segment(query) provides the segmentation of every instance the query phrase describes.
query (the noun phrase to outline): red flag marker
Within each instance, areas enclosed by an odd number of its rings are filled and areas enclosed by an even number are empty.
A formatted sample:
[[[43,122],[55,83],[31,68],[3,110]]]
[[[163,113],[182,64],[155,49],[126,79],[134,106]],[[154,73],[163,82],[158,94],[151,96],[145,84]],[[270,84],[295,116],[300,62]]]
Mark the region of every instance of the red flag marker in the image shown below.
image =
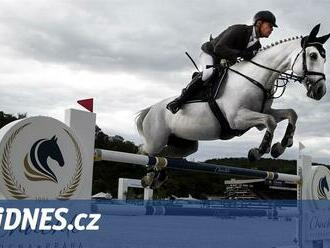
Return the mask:
[[[79,100],[76,102],[91,112],[93,112],[93,98],[88,98],[90,99],[85,99]]]

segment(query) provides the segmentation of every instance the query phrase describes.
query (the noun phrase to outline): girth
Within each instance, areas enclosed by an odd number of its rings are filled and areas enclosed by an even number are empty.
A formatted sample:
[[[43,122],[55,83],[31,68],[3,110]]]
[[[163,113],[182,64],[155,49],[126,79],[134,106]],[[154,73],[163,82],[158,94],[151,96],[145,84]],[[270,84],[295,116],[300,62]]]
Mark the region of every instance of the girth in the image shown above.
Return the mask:
[[[209,95],[208,103],[212,112],[216,118],[218,120],[221,127],[221,131],[219,135],[219,139],[225,140],[230,139],[236,136],[240,136],[249,130],[250,129],[242,130],[232,129],[223,113],[219,107],[216,101],[216,97],[218,94],[221,85],[224,80],[226,79],[228,71],[228,67],[223,67],[225,68],[222,68],[221,72],[215,73],[215,75],[219,75],[217,84],[214,84],[214,87],[212,87],[210,97]]]

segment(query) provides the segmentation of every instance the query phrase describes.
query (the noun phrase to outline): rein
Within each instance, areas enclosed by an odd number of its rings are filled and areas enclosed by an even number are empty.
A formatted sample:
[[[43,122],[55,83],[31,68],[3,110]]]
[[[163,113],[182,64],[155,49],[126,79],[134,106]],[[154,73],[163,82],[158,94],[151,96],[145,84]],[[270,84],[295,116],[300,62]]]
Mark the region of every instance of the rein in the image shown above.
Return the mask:
[[[274,85],[274,88],[272,89],[267,90],[261,83],[233,69],[229,68],[228,69],[244,77],[257,86],[264,92],[265,96],[265,101],[271,99],[277,99],[283,96],[284,93],[289,82],[289,80],[294,80],[295,83],[296,81],[300,83],[305,79],[307,74],[304,74],[304,76],[298,76],[293,74],[293,69],[292,71],[291,69],[292,73],[288,73],[277,70],[263,65],[258,63],[251,60],[247,61],[261,68],[280,74],[276,81]],[[282,88],[282,91],[280,95],[275,97],[275,95],[279,88]],[[301,52],[297,55],[297,56],[292,67],[292,69],[297,59]],[[279,80],[285,82],[281,85],[279,85]]]
[[[278,73],[282,76],[284,76],[289,79],[293,79],[295,81],[301,82],[304,78],[304,76],[298,76],[293,74],[293,70],[292,73],[288,73],[277,70],[263,65],[258,63],[251,60],[247,61],[257,66],[274,72]],[[297,59],[301,52],[300,52],[296,58],[294,63],[295,63]]]
[[[227,66],[224,67],[233,72],[234,72],[247,79],[253,84],[260,88],[264,93],[267,97],[268,99],[270,92],[270,90],[267,90],[261,83],[254,79],[242,73]]]

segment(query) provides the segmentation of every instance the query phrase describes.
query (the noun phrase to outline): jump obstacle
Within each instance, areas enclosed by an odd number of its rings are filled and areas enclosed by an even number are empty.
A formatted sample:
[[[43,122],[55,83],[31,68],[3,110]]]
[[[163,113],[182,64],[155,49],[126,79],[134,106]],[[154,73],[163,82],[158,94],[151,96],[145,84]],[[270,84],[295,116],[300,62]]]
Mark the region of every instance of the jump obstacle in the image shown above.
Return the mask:
[[[301,180],[300,176],[288,174],[266,171],[257,170],[234,167],[197,162],[191,162],[184,159],[173,159],[161,157],[155,157],[143,155],[124,153],[126,152],[108,151],[110,150],[95,149],[95,161],[101,161],[99,160],[118,162],[140,165],[159,170],[167,168],[171,169],[189,171],[194,171],[215,174],[219,174],[245,176],[264,179],[267,180],[277,180],[294,183],[299,183]]]
[[[315,184],[315,182],[311,186],[312,182],[308,179],[312,176],[314,179],[316,174],[320,177],[320,173],[316,173],[322,168],[322,172],[328,169],[324,166],[312,166],[311,157],[302,155],[297,159],[297,175],[258,170],[235,167],[205,163],[188,161],[184,159],[173,159],[161,157],[155,157],[107,150],[95,149],[95,161],[111,161],[144,166],[149,169],[153,168],[156,170],[161,170],[166,168],[170,169],[186,171],[193,171],[218,175],[233,175],[257,178],[274,181],[280,181],[297,184],[297,199],[307,200],[316,199],[324,199],[324,195],[316,196],[312,189]]]

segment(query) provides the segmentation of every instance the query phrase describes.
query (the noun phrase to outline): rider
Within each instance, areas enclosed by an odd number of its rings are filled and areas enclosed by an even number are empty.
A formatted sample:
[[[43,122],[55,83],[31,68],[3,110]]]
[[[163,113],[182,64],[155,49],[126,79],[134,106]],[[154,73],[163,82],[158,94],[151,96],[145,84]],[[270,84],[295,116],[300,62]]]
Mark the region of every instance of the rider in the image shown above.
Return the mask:
[[[212,80],[211,76],[213,75],[214,67],[209,67],[215,64],[227,65],[225,64],[234,65],[239,56],[245,60],[251,60],[255,55],[261,46],[258,38],[269,37],[273,30],[273,27],[277,27],[276,23],[276,19],[273,13],[269,11],[258,11],[253,18],[253,25],[250,26],[241,24],[230,26],[218,36],[214,39],[210,38],[210,40],[202,45],[202,52],[200,56],[200,60],[202,68],[202,73],[197,74],[183,91],[180,96],[169,103],[166,107],[174,114],[179,111],[182,106],[196,91],[200,90],[203,85],[208,79]]]

